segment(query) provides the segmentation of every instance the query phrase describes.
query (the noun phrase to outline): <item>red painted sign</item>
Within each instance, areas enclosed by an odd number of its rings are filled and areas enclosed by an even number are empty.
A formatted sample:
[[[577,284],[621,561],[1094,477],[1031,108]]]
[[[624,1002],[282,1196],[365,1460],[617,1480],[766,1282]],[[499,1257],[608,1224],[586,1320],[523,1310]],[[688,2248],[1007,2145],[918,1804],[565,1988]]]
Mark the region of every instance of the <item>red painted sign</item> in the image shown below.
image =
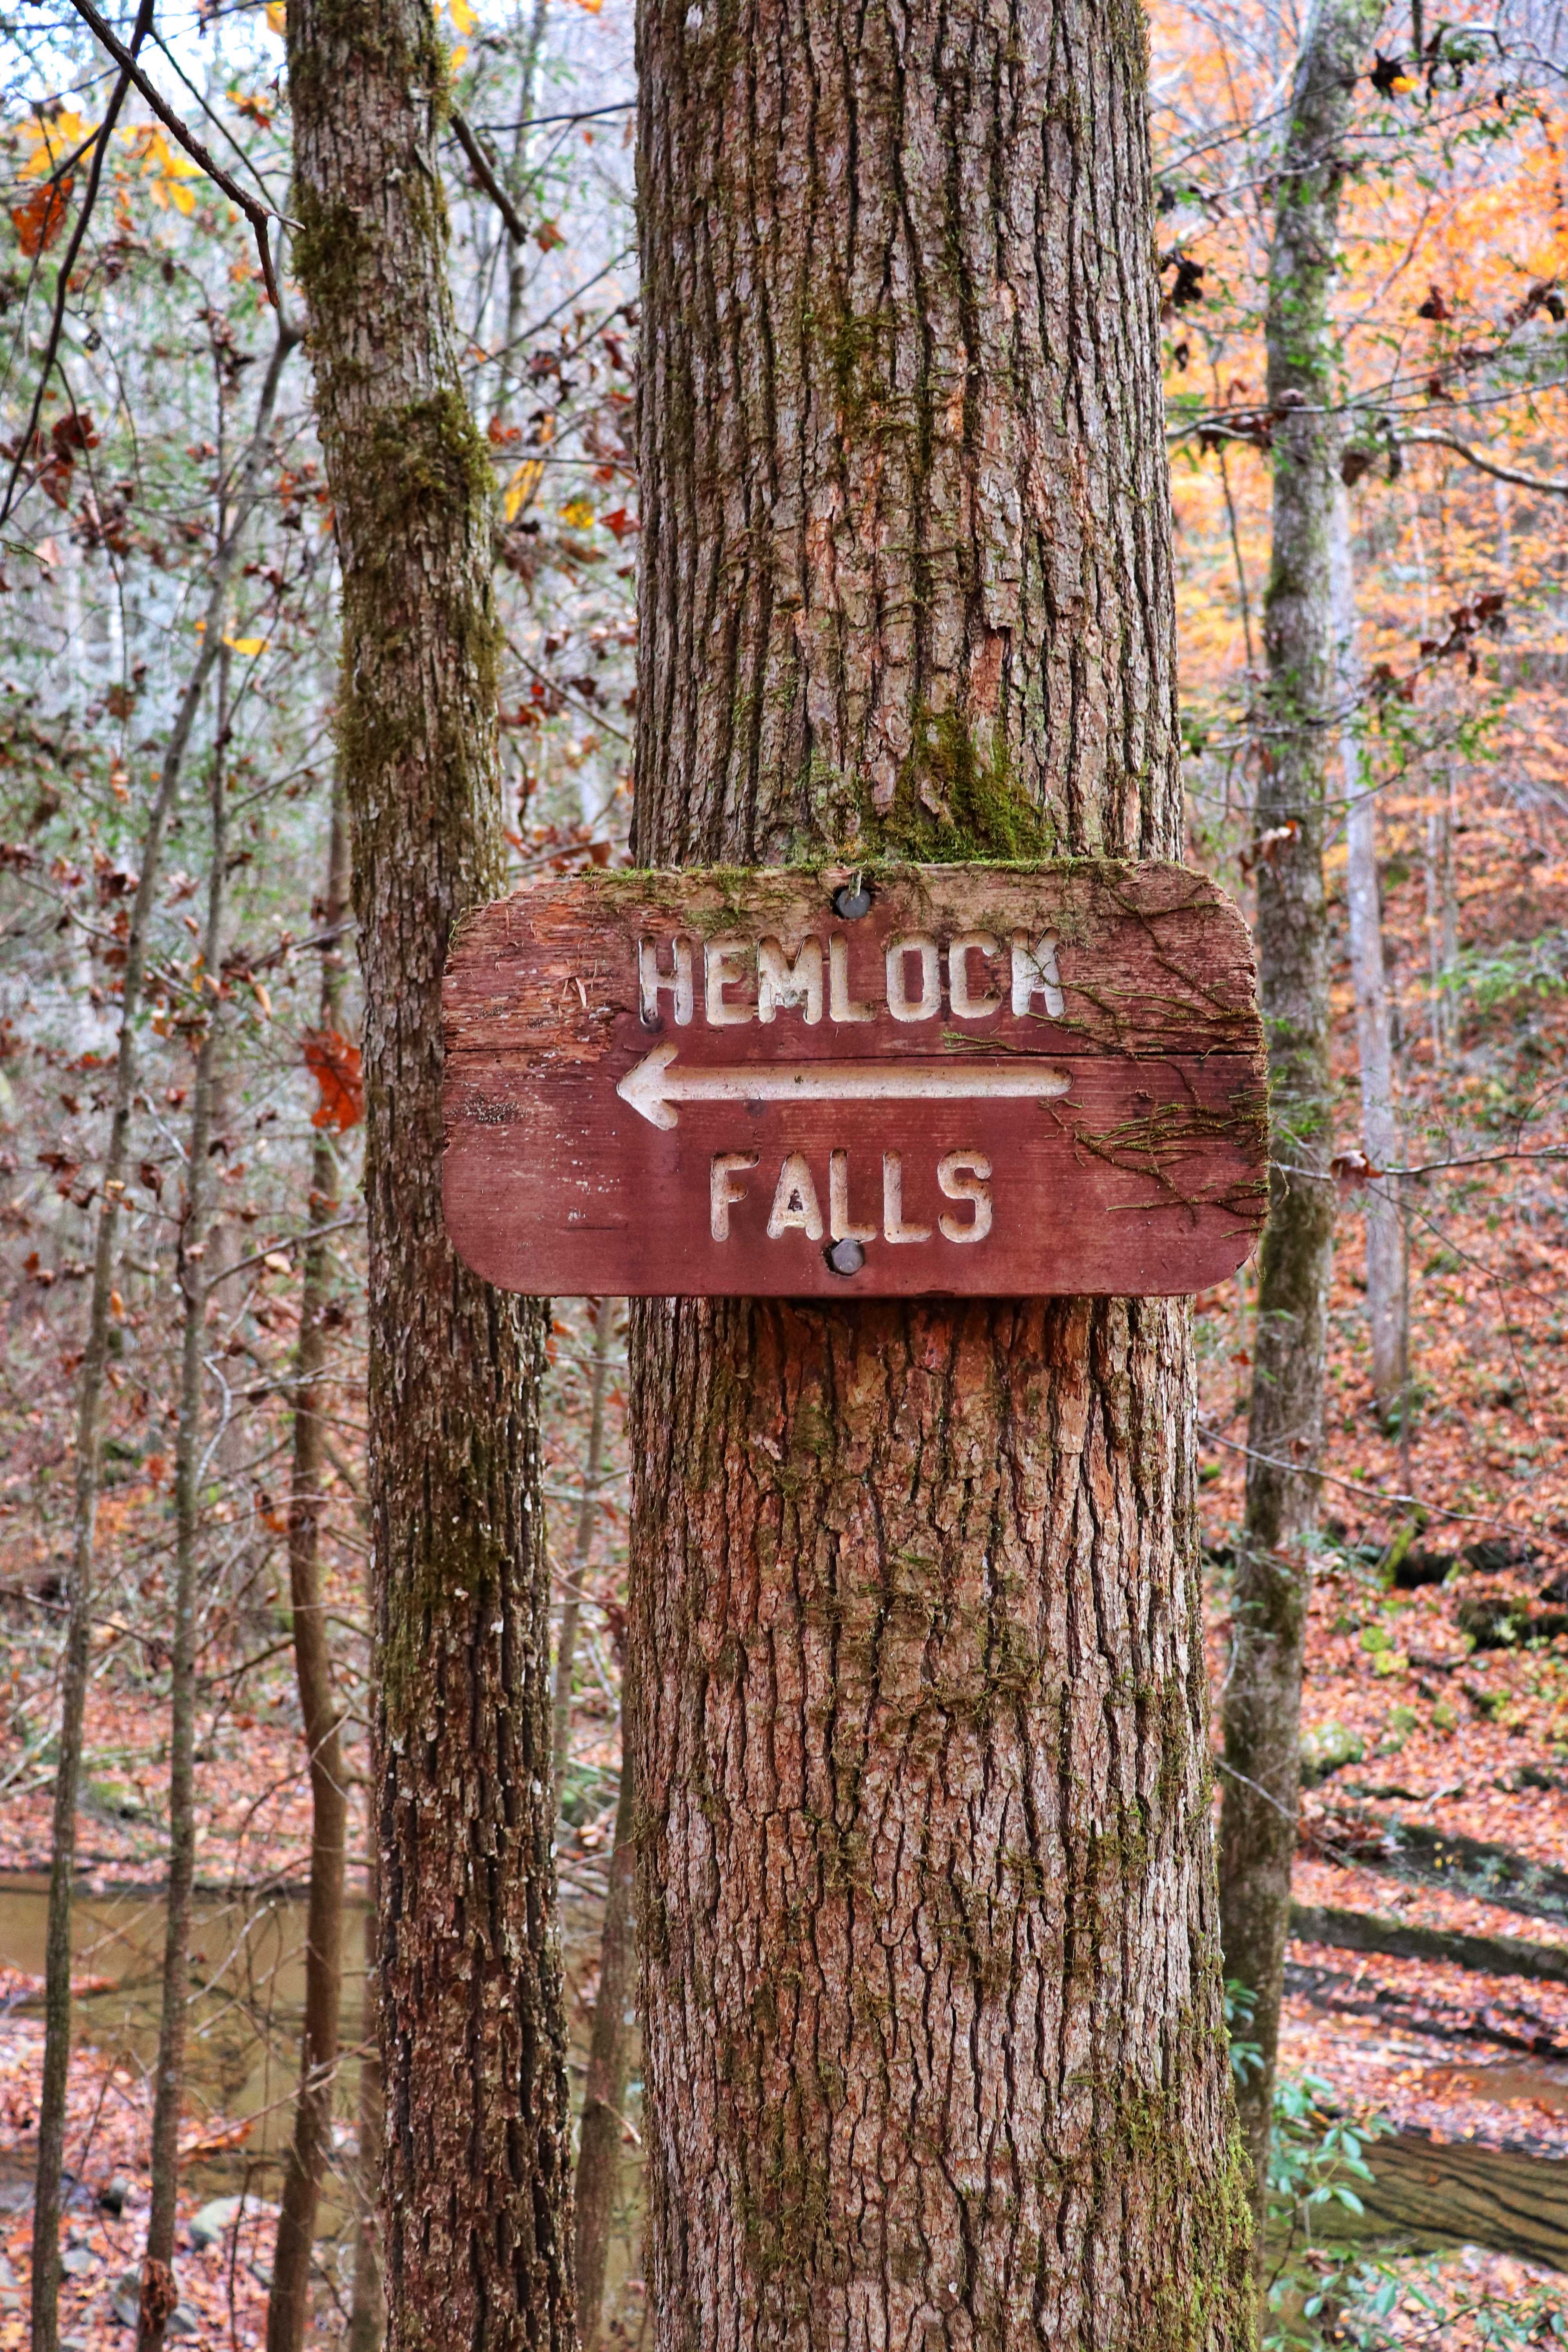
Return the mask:
[[[1267,1207],[1265,1062],[1249,939],[1238,912],[1205,878],[1174,865],[1073,862],[1049,866],[596,873],[533,882],[462,923],[446,973],[445,1210],[453,1245],[477,1272],[502,1287],[540,1295],[1154,1295],[1194,1292],[1236,1269],[1254,1246]]]

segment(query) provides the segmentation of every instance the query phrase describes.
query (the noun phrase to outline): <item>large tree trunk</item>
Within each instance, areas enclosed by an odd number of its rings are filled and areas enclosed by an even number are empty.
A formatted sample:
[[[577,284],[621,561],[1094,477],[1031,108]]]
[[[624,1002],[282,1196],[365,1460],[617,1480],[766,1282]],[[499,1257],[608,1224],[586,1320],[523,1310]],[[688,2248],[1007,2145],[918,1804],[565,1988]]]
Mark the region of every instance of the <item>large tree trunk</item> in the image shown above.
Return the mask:
[[[1194,1568],[1193,1385],[1185,1307],[1156,1301],[846,1304],[645,1302],[634,1309],[632,1683],[649,2131],[649,2259],[658,2352],[809,2352],[830,2346],[1240,2346],[1251,2341],[1247,2212],[1221,2030],[1201,1617]],[[837,846],[926,856],[1179,856],[1183,835],[1141,14],[1043,0],[1005,16],[642,3],[639,15],[643,559],[635,856],[646,864],[781,862]]]
[[[312,1809],[300,2088],[281,2200],[268,2310],[267,2352],[301,2352],[309,2321],[316,2213],[330,2148],[338,2062],[347,1809],[339,1706],[332,1685],[331,1646],[319,1565],[326,1402],[320,1386],[326,1363],[331,1280],[329,1244],[322,1229],[334,1223],[342,1202],[338,1147],[325,1124],[313,1141],[309,1203],[311,1232],[303,1251],[299,1339],[294,1370],[294,1426],[288,1532],[291,1614],[298,1689],[310,1783]],[[341,777],[335,774],[331,800],[329,870],[322,929],[332,935],[347,916],[350,889],[348,832]],[[319,1022],[326,1034],[341,1029],[345,958],[331,939],[323,951]]]
[[[1377,0],[1325,0],[1309,18],[1294,83],[1277,188],[1267,328],[1268,402],[1276,415],[1272,558],[1265,606],[1266,728],[1256,806],[1258,961],[1270,1073],[1272,1175],[1257,1307],[1244,1532],[1237,1551],[1229,1669],[1225,1694],[1221,1890],[1226,1973],[1248,1990],[1261,2062],[1241,2086],[1242,2122],[1254,2164],[1257,2209],[1263,2210],[1299,1789],[1300,1683],[1322,1432],[1327,1307],[1333,1234],[1328,930],[1322,870],[1322,814],[1337,698],[1330,554],[1342,444],[1330,298],[1337,261],[1341,152],[1363,53],[1380,15]]]
[[[1333,504],[1331,570],[1337,684],[1342,716],[1340,737],[1346,805],[1348,929],[1358,1052],[1363,1150],[1374,1170],[1385,1171],[1398,1163],[1399,1150],[1376,855],[1376,801],[1364,778],[1359,703],[1363,683],[1356,648],[1353,555],[1348,493],[1341,484]],[[1371,1178],[1363,1194],[1368,1319],[1375,1407],[1385,1425],[1392,1420],[1399,1396],[1404,1348],[1400,1222],[1392,1177]]]
[[[178,2133],[183,2099],[190,1973],[191,1912],[195,1866],[195,1716],[196,1574],[200,1524],[199,1482],[204,1423],[203,1389],[208,1299],[205,1258],[214,1077],[218,1060],[221,1001],[215,994],[196,1055],[177,1265],[183,1298],[182,1348],[174,1467],[175,1570],[171,1612],[169,1852],[159,2036],[151,2143],[149,2216],[140,2298],[138,2352],[159,2352],[179,2299],[173,2267],[178,2187]],[[227,858],[226,760],[229,732],[229,652],[219,654],[215,739],[209,780],[210,860],[200,981],[216,991],[220,973]]]
[[[92,1285],[77,1419],[71,1565],[53,1815],[46,1949],[46,2044],[41,2086],[32,2250],[31,2329],[36,2352],[54,2352],[58,2342],[58,2236],[71,2017],[71,1916],[76,1843],[76,1812],[91,1636],[96,1523],[100,1473],[101,1405],[107,1362],[119,1218],[139,1074],[138,1034],[150,928],[168,824],[178,798],[190,738],[222,641],[221,614],[238,550],[260,488],[278,385],[293,336],[281,330],[265,376],[226,539],[219,544],[211,565],[201,647],[176,709],[142,842],[140,876],[130,918],[110,1130],[103,1166]]]
[[[440,1216],[440,979],[453,919],[505,884],[499,782],[490,463],[463,394],[446,266],[437,142],[447,63],[421,0],[296,0],[287,25],[296,155],[297,268],[310,305],[320,424],[344,576],[339,745],[350,814],[364,1005],[369,1307],[369,1487],[376,1650],[374,1747],[381,1876],[386,2313],[393,2347],[571,2344],[565,2046],[553,1887],[548,1580],[539,1483],[537,1412],[545,1311],[496,1295],[456,1261]]]

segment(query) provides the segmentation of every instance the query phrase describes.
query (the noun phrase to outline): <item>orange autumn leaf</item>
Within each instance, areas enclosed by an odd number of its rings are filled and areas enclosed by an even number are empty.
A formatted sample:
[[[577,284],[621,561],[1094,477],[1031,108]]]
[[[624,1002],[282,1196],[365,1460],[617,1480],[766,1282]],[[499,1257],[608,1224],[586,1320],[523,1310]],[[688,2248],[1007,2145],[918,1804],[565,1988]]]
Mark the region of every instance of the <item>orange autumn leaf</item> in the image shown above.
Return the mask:
[[[68,200],[73,183],[69,173],[57,185],[47,184],[37,189],[25,203],[12,206],[9,211],[23,257],[35,259],[56,241],[66,222]]]
[[[302,1039],[305,1063],[321,1089],[321,1100],[312,1114],[312,1125],[319,1129],[332,1127],[342,1132],[359,1123],[363,1115],[363,1091],[360,1049],[333,1030],[307,1032]]]

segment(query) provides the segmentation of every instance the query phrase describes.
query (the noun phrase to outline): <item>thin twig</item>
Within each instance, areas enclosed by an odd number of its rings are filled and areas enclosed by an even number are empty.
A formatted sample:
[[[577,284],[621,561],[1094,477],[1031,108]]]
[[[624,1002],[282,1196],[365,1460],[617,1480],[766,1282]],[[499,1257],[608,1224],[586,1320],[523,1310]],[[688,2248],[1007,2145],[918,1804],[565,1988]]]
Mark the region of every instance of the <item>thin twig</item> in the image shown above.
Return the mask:
[[[1462,1513],[1408,1493],[1393,1493],[1321,1469],[1306,1474],[1368,1500],[1405,1507],[1459,1522],[1493,1528],[1506,1534],[1524,1537],[1528,1532],[1491,1515]],[[1201,1434],[1212,1443],[1258,1463],[1299,1475],[1303,1475],[1302,1465],[1271,1457],[1244,1444],[1226,1438],[1211,1425],[1199,1420],[1196,1425]]]

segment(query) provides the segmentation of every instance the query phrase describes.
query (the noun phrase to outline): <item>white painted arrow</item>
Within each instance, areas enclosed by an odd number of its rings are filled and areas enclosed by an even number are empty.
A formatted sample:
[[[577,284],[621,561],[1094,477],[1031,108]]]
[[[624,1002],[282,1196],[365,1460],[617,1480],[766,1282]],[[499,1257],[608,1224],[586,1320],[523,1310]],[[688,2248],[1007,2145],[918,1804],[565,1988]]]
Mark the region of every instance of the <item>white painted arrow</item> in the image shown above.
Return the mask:
[[[1049,1098],[1069,1091],[1069,1077],[1028,1060],[955,1062],[940,1066],[905,1062],[847,1060],[792,1064],[773,1063],[676,1071],[677,1044],[657,1045],[617,1082],[616,1093],[652,1124],[668,1130],[679,1124],[678,1104],[684,1102],[961,1100],[993,1098]]]

